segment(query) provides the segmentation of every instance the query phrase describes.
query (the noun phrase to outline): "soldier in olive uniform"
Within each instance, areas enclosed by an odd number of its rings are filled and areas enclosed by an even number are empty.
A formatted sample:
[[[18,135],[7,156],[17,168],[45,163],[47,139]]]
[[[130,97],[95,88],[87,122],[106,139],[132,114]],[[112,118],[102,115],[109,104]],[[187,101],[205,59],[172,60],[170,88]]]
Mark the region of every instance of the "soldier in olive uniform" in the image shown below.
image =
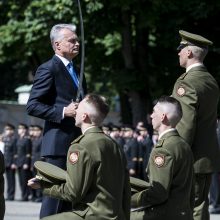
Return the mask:
[[[18,125],[18,138],[16,143],[17,157],[16,163],[18,170],[19,182],[21,190],[22,201],[28,201],[28,197],[30,193],[30,189],[28,188],[27,183],[28,180],[31,176],[30,166],[31,164],[31,147],[32,149],[31,142],[31,141],[28,135],[27,137],[27,132],[28,126],[22,123]]]
[[[4,143],[4,152],[5,164],[6,172],[5,170],[6,175],[7,185],[7,200],[13,201],[15,196],[15,172],[17,168],[16,163],[16,145],[15,128],[13,125],[8,123],[4,127],[4,131],[3,135],[2,140]]]
[[[181,118],[182,114],[180,103],[172,97],[167,96],[160,98],[154,108],[151,116],[152,120],[153,128],[159,132],[159,140],[156,146],[152,150],[147,169],[148,179],[145,189],[132,195],[131,204],[132,205],[131,220],[192,220],[193,216],[192,212],[194,199],[193,195],[193,156],[190,147],[179,135],[175,128],[176,125]]]
[[[4,177],[3,175],[5,170],[4,161],[4,157],[1,151],[0,152],[0,220],[3,220],[4,219],[5,209],[4,191]]]
[[[194,220],[209,220],[209,214],[208,210],[209,202],[208,196],[212,172],[220,170],[220,156],[217,139],[216,131],[217,107],[219,96],[219,88],[217,82],[207,70],[203,63],[203,61],[208,51],[208,46],[213,44],[212,42],[201,36],[184,31],[179,31],[179,33],[182,38],[178,51],[180,66],[186,69],[186,72],[178,78],[174,86],[172,96],[179,100],[182,106],[183,112],[183,116],[177,127],[179,133],[190,145],[194,156],[195,164],[194,162],[195,178],[195,197]]]
[[[75,125],[81,128],[83,134],[72,143],[68,151],[67,160],[67,173],[66,182],[59,185],[49,185],[41,184],[43,188],[43,193],[53,197],[65,200],[72,202],[73,208],[73,212],[66,212],[44,218],[43,219],[59,220],[64,219],[68,220],[73,219],[107,220],[112,219],[129,220],[130,214],[130,192],[129,175],[126,166],[126,159],[122,150],[118,144],[101,130],[98,126],[102,123],[108,112],[109,108],[104,98],[98,95],[90,94],[85,97],[80,103],[76,111],[75,121]],[[37,179],[31,179],[28,183],[29,186],[36,188],[40,187],[39,183],[33,182]]]

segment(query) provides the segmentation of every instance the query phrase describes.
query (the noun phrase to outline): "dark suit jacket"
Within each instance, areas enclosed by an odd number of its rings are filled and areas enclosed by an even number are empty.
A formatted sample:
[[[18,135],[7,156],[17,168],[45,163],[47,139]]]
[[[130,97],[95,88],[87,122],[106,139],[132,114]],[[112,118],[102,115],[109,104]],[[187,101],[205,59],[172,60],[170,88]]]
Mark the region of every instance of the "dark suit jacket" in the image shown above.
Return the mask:
[[[27,110],[28,114],[37,117],[41,118],[45,120],[44,132],[43,136],[41,156],[66,156],[69,147],[72,140],[77,137],[80,133],[79,129],[75,127],[75,120],[72,118],[66,118],[62,119],[63,108],[71,103],[72,100],[75,101],[77,90],[73,85],[73,81],[68,71],[65,66],[59,58],[55,54],[52,59],[45,63],[39,66],[35,75],[33,86],[31,92],[27,105]],[[85,79],[84,81],[84,93],[86,93]]]
[[[217,137],[216,133],[217,119],[217,107],[219,96],[219,88],[217,83],[215,79],[209,74],[204,66],[199,66],[191,69],[186,73],[185,73],[178,78],[174,86],[174,89],[172,95],[175,98],[180,101],[183,111],[183,116],[181,120],[178,124],[177,129],[180,135],[188,142],[192,149],[195,161],[194,168],[196,173],[208,173],[220,170],[220,154],[218,148]],[[180,95],[178,91],[179,88],[183,88],[184,93]]]

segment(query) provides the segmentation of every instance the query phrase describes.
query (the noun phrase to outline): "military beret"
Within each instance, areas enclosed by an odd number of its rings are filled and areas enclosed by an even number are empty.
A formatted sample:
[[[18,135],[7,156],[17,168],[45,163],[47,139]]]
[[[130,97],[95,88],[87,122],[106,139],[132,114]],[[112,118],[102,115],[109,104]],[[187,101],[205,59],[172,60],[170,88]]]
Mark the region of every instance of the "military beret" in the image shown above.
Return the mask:
[[[45,162],[41,161],[37,161],[34,163],[34,167],[35,167],[37,171],[37,175],[34,177],[41,181],[43,181],[47,183],[58,184],[66,181],[66,175],[67,175],[66,171],[52,164]]]
[[[147,188],[148,184],[146,181],[133,177],[130,177],[130,181],[131,189],[132,192],[139,192],[145,190]]]
[[[188,31],[180,30],[179,33],[182,39],[181,40],[180,45],[177,49],[177,50],[181,50],[184,46],[196,46],[205,48],[209,48],[207,47],[213,44],[213,42],[199,35],[187,32]]]

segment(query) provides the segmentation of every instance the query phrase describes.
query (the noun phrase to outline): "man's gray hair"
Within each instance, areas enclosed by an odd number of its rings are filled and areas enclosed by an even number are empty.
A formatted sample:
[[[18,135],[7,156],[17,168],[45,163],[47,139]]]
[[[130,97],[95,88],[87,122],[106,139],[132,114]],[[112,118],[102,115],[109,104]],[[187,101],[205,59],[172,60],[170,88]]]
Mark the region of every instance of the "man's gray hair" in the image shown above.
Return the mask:
[[[189,45],[188,47],[192,52],[194,57],[198,60],[202,62],[203,62],[203,61],[205,58],[208,52],[208,48],[204,48],[193,45],[194,46]]]
[[[76,26],[73,24],[57,24],[53,26],[50,32],[50,38],[53,49],[55,50],[54,46],[54,42],[58,40],[61,40],[64,36],[59,32],[63,29],[68,29],[73,32],[77,31],[76,30]]]

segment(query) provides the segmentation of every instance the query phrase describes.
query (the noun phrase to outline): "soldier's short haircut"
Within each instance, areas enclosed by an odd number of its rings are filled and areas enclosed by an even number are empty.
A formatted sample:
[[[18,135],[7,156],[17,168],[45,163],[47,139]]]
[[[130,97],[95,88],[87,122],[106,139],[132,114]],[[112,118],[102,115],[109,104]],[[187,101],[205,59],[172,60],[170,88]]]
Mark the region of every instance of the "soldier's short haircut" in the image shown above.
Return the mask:
[[[57,24],[53,26],[50,32],[50,38],[53,49],[55,50],[54,45],[54,43],[55,41],[63,39],[64,36],[61,34],[61,30],[64,29],[68,29],[73,32],[77,31],[76,30],[76,26],[73,24]]]
[[[96,125],[100,125],[103,121],[107,115],[109,111],[109,106],[105,97],[95,94],[90,94],[86,95],[84,99],[85,99],[86,103],[90,105],[92,107],[89,111],[88,114],[92,122]]]
[[[181,119],[182,117],[182,109],[181,105],[179,101],[173,97],[167,96],[163,96],[159,98],[157,102],[160,104],[164,111],[167,115],[167,117],[170,123],[174,128]]]
[[[208,52],[208,48],[204,48],[196,46],[188,46],[188,47],[192,52],[195,58],[201,61],[202,63],[205,58]]]

